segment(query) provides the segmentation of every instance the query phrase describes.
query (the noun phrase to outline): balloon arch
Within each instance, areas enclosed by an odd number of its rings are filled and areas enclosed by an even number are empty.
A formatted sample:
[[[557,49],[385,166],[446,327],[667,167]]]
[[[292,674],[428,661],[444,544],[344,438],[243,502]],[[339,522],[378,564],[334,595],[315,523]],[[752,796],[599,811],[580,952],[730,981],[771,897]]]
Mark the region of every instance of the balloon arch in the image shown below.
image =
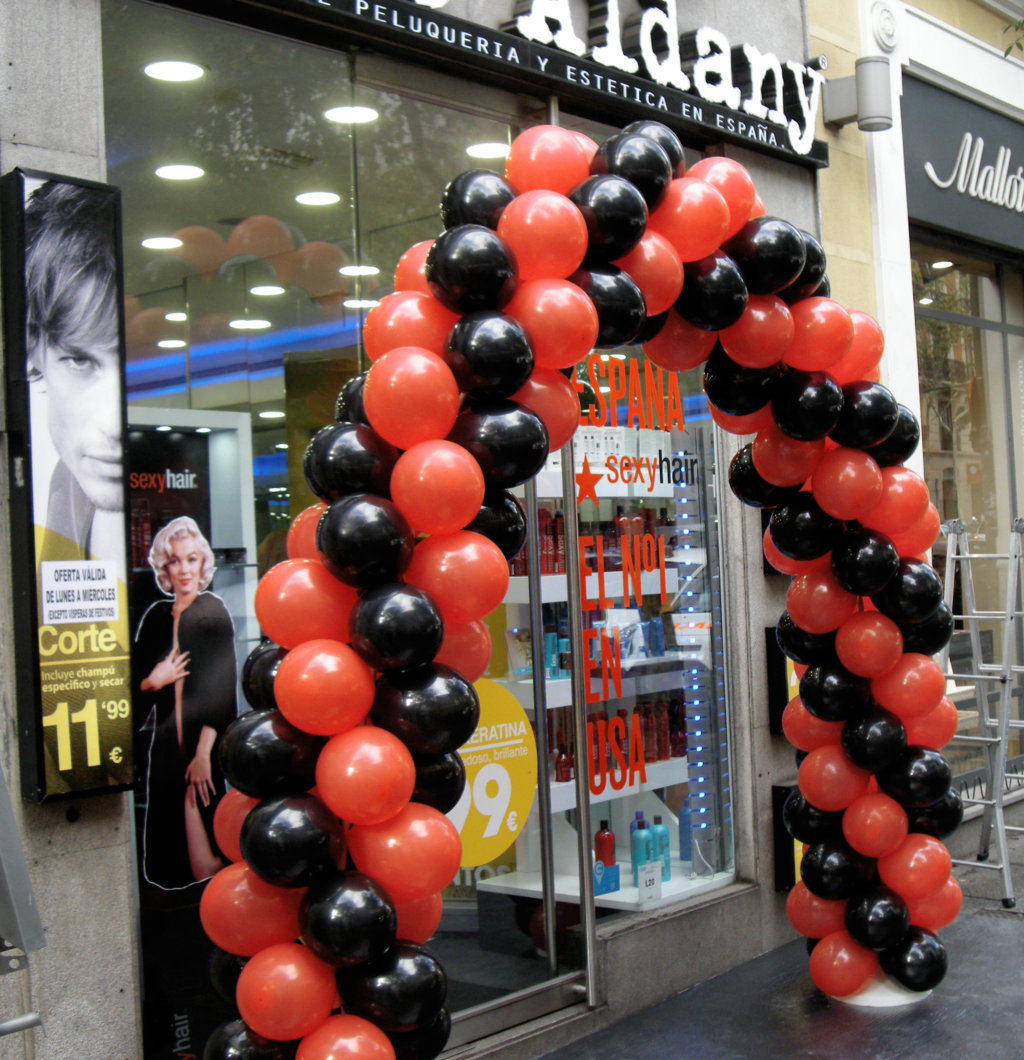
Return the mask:
[[[487,667],[491,640],[482,619],[502,601],[525,530],[524,512],[509,490],[538,473],[548,453],[570,439],[581,417],[574,367],[594,349],[639,344],[651,362],[672,373],[700,367],[712,417],[727,432],[755,437],[730,461],[729,482],[742,503],[771,510],[763,548],[770,565],[792,578],[776,634],[801,679],[782,724],[799,757],[798,788],[784,805],[786,828],[805,846],[800,877],[785,903],[792,926],[810,940],[809,976],[825,994],[847,998],[885,979],[921,993],[942,980],[947,956],[935,932],[956,918],[961,898],[943,842],[963,815],[941,749],[957,726],[941,669],[933,660],[953,630],[938,578],[923,557],[938,535],[938,517],[921,476],[902,466],[920,441],[916,417],[876,381],[884,340],[875,320],[830,299],[824,251],[814,237],[766,213],[747,170],[728,158],[710,157],[685,170],[681,142],[664,124],[641,120],[601,144],[557,126],[534,127],[514,139],[503,176],[479,169],[456,176],[442,194],[443,234],[406,251],[395,270],[394,291],[368,313],[362,335],[371,368],[342,389],[334,422],[317,432],[304,455],[305,477],[320,502],[298,515],[288,533],[288,558],[261,578],[254,605],[265,639],[245,663],[242,684],[251,707],[223,736],[220,756],[232,787],[217,809],[216,838],[232,862],[207,883],[199,912],[215,949],[213,984],[242,1017],[219,1027],[206,1044],[205,1060],[431,1058],[442,1051],[450,1029],[444,969],[425,945],[441,920],[441,892],[460,869],[460,839],[445,813],[457,803],[466,778],[458,749],[473,733],[480,708],[473,685]]]

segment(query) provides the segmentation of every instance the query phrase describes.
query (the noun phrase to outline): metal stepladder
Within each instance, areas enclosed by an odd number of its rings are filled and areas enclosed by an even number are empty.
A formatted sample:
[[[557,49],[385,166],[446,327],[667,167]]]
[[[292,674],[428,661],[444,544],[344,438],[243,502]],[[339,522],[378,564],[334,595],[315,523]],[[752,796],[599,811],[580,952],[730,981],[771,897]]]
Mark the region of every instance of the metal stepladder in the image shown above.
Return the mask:
[[[956,734],[953,743],[980,747],[983,758],[983,797],[962,799],[965,804],[983,805],[982,823],[976,862],[954,859],[954,863],[999,871],[1002,877],[1003,907],[1012,908],[1016,904],[1007,843],[1007,832],[1024,832],[1024,828],[1005,824],[1004,807],[1007,780],[1024,780],[1024,773],[1007,773],[1007,755],[1011,732],[1024,728],[1024,721],[1010,717],[1015,682],[1024,672],[1024,666],[1014,662],[1018,654],[1018,621],[1024,614],[1018,607],[1018,592],[1021,585],[1021,563],[1024,556],[1024,519],[1013,520],[1008,553],[970,553],[966,524],[960,519],[951,520],[941,527],[947,538],[944,599],[952,613],[955,585],[959,574],[963,611],[952,616],[965,624],[970,644],[970,672],[959,673],[950,669],[950,644],[943,649],[940,662],[950,680],[974,686],[979,725],[978,735]],[[1004,610],[979,610],[976,598],[973,563],[1003,561],[1008,565]],[[984,662],[981,622],[1002,623],[1000,662]],[[993,830],[998,854],[997,861],[988,861]]]

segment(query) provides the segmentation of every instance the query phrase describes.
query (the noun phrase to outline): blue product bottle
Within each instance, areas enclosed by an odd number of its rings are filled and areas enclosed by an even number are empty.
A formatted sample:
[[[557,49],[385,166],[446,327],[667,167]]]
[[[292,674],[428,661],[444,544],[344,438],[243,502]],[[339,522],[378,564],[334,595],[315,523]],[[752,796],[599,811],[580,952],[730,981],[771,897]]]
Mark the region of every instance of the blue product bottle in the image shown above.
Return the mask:
[[[652,834],[656,857],[661,860],[662,868],[662,881],[668,881],[671,877],[670,841],[667,827],[663,824],[661,815],[655,815],[653,824],[650,830]]]
[[[688,867],[692,865],[691,815],[689,806],[687,802],[680,808],[678,821],[680,860],[682,864]]]
[[[630,822],[629,827],[630,837],[631,837],[640,823],[643,819],[643,811],[636,811],[634,820]]]
[[[633,886],[639,886],[639,869],[641,865],[645,865],[656,861],[656,857],[652,832],[647,828],[646,821],[641,817],[631,837],[631,858],[633,878]]]

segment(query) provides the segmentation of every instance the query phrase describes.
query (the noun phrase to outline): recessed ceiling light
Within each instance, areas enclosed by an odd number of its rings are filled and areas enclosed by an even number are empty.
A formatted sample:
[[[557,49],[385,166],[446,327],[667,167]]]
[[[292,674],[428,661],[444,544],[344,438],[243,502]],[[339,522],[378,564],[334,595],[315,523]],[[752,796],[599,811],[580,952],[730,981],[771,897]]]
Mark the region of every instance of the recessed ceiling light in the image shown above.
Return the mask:
[[[303,205],[318,206],[332,205],[340,201],[340,196],[335,193],[327,191],[310,191],[297,194],[295,197],[295,201]]]
[[[197,179],[205,175],[205,171],[200,167],[188,164],[169,164],[157,168],[154,173],[163,179],[178,181],[183,181]]]
[[[237,319],[229,322],[229,327],[238,330],[261,330],[269,328],[272,326],[270,321],[257,318],[251,319]]]
[[[156,431],[161,432],[170,432],[172,429],[172,427],[168,425],[160,425],[155,428]]]
[[[359,124],[371,122],[377,119],[378,113],[374,108],[365,106],[340,106],[324,111],[324,117],[333,122],[348,124]]]
[[[275,444],[275,449],[280,450],[286,450],[289,448],[288,443],[284,442]]]
[[[178,60],[165,60],[149,63],[143,69],[144,73],[154,79],[163,81],[184,82],[195,80],[203,76],[205,72],[202,66],[191,62]]]
[[[932,267],[938,269],[945,269],[950,268],[954,266],[954,262],[949,260],[934,261]]]
[[[211,427],[202,426],[201,427],[197,427],[195,433],[199,433],[203,434],[211,432]]]
[[[932,297],[927,296],[923,296],[918,300],[918,304],[925,306],[933,304],[934,300]]]
[[[160,348],[169,349],[176,349],[186,347],[186,341],[179,339],[164,339],[159,341],[155,344]]]
[[[259,412],[258,417],[264,419],[281,419],[285,417],[285,411],[270,409]]]
[[[183,322],[187,320],[187,314],[183,312],[170,312],[165,314],[164,319],[170,322]]]
[[[354,299],[345,299],[342,304],[345,308],[354,309],[367,309],[375,307],[379,304],[378,300],[370,299]]]
[[[361,276],[377,276],[381,270],[377,267],[372,265],[346,265],[338,269],[339,273],[343,275],[356,277]]]
[[[141,241],[141,245],[147,249],[162,250],[175,249],[182,246],[182,240],[172,236],[164,237],[149,237]]]
[[[250,288],[250,293],[255,296],[264,297],[278,296],[285,293],[285,288],[281,286],[272,284],[266,284],[264,285],[258,285]]]
[[[269,487],[268,492],[277,493],[283,493],[287,492],[288,487],[280,486],[275,487]]]
[[[480,159],[495,159],[506,158],[510,151],[510,147],[507,143],[499,142],[483,142],[471,145],[466,148],[466,154],[473,158]]]

